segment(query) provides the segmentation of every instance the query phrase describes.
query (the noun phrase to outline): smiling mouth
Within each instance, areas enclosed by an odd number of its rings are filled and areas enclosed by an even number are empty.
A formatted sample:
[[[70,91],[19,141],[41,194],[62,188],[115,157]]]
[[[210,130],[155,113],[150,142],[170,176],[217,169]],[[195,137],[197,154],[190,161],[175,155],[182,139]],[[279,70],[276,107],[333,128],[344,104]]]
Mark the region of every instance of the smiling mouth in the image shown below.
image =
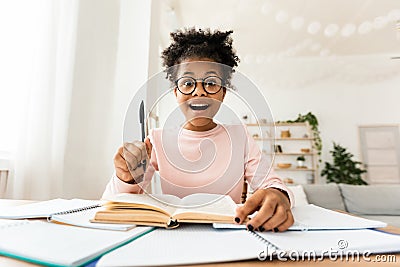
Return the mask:
[[[206,110],[209,106],[209,104],[201,104],[197,103],[195,104],[193,103],[188,106],[193,110]]]

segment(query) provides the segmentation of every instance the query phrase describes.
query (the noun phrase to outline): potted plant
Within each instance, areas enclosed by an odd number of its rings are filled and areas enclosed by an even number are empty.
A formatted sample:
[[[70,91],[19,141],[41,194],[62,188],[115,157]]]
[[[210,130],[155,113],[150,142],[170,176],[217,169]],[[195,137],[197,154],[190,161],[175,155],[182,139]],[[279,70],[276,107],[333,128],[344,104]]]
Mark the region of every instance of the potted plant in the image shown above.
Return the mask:
[[[304,156],[301,156],[297,157],[297,166],[301,168],[305,167],[304,166],[305,158]]]
[[[306,115],[298,114],[298,117],[294,120],[290,120],[284,121],[288,123],[304,122],[308,122],[312,130],[314,139],[314,143],[313,148],[316,150],[319,157],[319,162],[321,162],[320,156],[321,158],[322,144],[322,140],[320,136],[320,132],[318,127],[319,125],[317,117],[311,112],[308,112]]]
[[[347,152],[347,149],[333,142],[334,148],[330,153],[333,158],[333,164],[325,162],[325,167],[321,172],[321,176],[326,176],[327,182],[341,183],[357,185],[366,185],[367,183],[361,178],[361,174],[368,172],[360,168],[361,162],[356,161],[352,160],[353,154]]]

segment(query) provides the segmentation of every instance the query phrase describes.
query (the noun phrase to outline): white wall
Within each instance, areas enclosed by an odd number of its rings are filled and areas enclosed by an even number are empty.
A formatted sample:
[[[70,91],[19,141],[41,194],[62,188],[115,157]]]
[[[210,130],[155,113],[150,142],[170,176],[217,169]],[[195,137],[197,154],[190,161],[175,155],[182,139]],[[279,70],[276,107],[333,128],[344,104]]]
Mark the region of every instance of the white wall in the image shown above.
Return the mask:
[[[358,126],[376,124],[400,124],[400,62],[390,61],[388,57],[366,56],[362,57],[341,57],[334,60],[328,59],[305,58],[301,59],[282,59],[277,61],[261,63],[243,60],[238,69],[242,74],[248,77],[254,82],[264,95],[270,106],[275,121],[282,121],[296,119],[299,113],[304,114],[310,111],[316,115],[319,121],[321,136],[323,142],[322,161],[331,161],[330,151],[333,147],[332,142],[338,143],[345,147],[354,155],[356,160],[361,160],[361,153],[359,139]],[[161,115],[165,115],[176,105],[172,95],[161,103],[165,105],[161,110]],[[235,108],[238,115],[249,113],[237,100],[234,102],[225,104]],[[237,94],[245,94],[246,88],[238,88]],[[224,101],[231,101],[234,99],[228,98]],[[320,170],[325,165],[321,163]],[[165,120],[164,116],[160,119]]]
[[[80,2],[75,68],[75,73],[67,148],[65,163],[63,197],[99,198],[103,191],[113,171],[113,158],[117,149],[122,143],[123,122],[126,110],[132,97],[138,88],[148,79],[148,65],[151,1],[130,1],[86,0]]]
[[[269,90],[265,93],[270,101],[272,109],[277,120],[285,120],[297,117],[298,113],[306,113],[311,110],[319,119],[321,135],[323,142],[323,160],[328,159],[328,150],[332,150],[332,141],[336,142],[348,148],[350,152],[359,158],[360,152],[358,130],[359,125],[394,123],[400,123],[400,107],[399,105],[400,93],[399,87],[400,83],[400,75],[392,79],[381,82],[361,85],[349,84],[345,82],[337,81],[328,83],[321,81],[309,87],[301,88],[292,90],[278,89],[273,89]]]
[[[162,33],[155,23],[164,23],[157,18],[157,8],[151,6],[155,1],[130,1],[86,0],[80,2],[75,68],[70,124],[65,162],[63,197],[99,198],[113,170],[113,157],[117,148],[121,145],[124,116],[133,95],[159,67],[156,62],[159,58],[159,51],[154,51],[160,42],[156,35],[165,33],[165,28]],[[259,86],[269,102],[276,120],[294,119],[300,113],[311,111],[318,116],[324,145],[323,160],[329,159],[328,152],[331,148],[331,142],[335,141],[346,147],[358,157],[359,153],[357,126],[361,124],[390,123],[400,123],[400,109],[397,102],[400,97],[399,85],[400,81],[399,65],[387,67],[384,63],[375,66],[373,57],[369,60],[370,68],[365,70],[363,62],[358,62],[353,68],[324,59],[315,61],[310,59],[280,60],[269,62],[253,62],[243,58],[239,70],[250,77]],[[247,52],[236,46],[241,55]],[[340,59],[346,63],[347,58]]]
[[[354,154],[356,159],[361,159],[358,131],[358,125],[383,124],[400,124],[400,61],[390,61],[389,57],[383,56],[346,57],[336,58],[336,60],[320,59],[288,59],[273,63],[257,64],[253,62],[243,62],[240,70],[252,78],[266,97],[272,110],[275,120],[284,120],[295,119],[299,113],[304,114],[310,111],[316,115],[319,121],[323,146],[322,161],[330,160],[330,155],[328,151],[332,149],[332,141],[336,142],[347,148]]]

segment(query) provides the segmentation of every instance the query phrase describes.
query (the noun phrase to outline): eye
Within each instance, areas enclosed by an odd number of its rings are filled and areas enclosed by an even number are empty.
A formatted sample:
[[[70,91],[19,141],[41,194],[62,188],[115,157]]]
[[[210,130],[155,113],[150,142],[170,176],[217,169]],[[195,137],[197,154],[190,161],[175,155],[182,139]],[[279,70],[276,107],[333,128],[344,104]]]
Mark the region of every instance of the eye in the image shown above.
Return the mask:
[[[192,87],[194,86],[194,82],[193,79],[189,78],[182,78],[178,81],[178,85],[181,87]]]
[[[210,87],[220,86],[221,84],[221,82],[219,78],[215,77],[210,77],[206,78],[204,82],[205,86]]]
[[[193,86],[193,82],[191,81],[185,81],[184,84],[186,86]]]

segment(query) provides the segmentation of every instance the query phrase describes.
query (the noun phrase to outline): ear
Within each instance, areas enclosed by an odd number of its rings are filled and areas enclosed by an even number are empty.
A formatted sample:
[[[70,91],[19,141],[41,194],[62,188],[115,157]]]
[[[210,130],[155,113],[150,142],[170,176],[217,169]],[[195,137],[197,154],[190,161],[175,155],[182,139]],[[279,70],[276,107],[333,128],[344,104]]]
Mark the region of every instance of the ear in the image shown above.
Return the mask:
[[[175,86],[174,90],[174,94],[177,99],[177,88]]]
[[[223,87],[223,92],[222,101],[223,101],[226,94],[226,89],[227,88]]]

